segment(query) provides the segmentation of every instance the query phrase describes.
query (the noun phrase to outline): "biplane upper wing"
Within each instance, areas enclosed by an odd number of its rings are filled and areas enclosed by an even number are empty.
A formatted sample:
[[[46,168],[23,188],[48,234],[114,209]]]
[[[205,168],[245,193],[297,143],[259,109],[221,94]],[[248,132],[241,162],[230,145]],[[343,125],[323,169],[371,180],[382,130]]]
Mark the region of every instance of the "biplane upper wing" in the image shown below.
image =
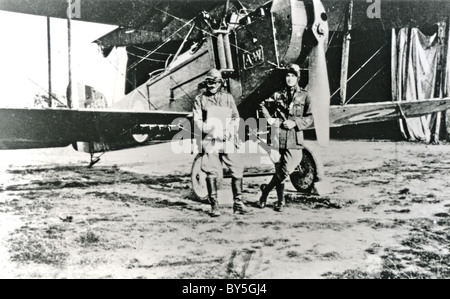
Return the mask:
[[[172,0],[170,1],[154,0],[71,0],[72,6],[72,12],[70,15],[73,19],[82,21],[114,25],[136,29],[144,25],[150,25],[154,30],[159,32],[174,19],[168,14],[181,16],[185,19],[189,19],[193,17],[203,10],[208,10],[220,4],[225,3],[225,0],[191,0],[187,1],[183,0]],[[0,10],[28,14],[67,19],[69,14],[68,4],[68,0],[0,0]]]
[[[179,118],[181,120],[188,116],[189,112],[161,112],[157,111],[147,112],[119,111],[85,110],[57,109],[24,109],[2,108],[0,111],[0,149],[34,148],[43,147],[60,147],[67,146],[76,142],[113,142],[130,136],[133,131],[139,129],[140,125],[148,124],[171,125],[173,121]]]
[[[401,118],[410,117],[417,117],[436,112],[441,112],[450,109],[450,98],[444,98],[440,99],[431,99],[415,101],[391,102],[379,102],[375,103],[359,104],[336,106],[331,106],[330,113],[330,127],[338,127],[346,125],[352,125],[377,122],[389,121]]]

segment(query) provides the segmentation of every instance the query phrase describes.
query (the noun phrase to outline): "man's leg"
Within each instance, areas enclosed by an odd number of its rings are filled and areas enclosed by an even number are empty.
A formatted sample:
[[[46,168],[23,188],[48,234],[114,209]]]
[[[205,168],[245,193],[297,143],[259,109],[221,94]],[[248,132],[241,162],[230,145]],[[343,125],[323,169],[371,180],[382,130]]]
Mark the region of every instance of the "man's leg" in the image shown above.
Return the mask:
[[[243,164],[240,160],[237,154],[221,154],[221,159],[224,163],[230,170],[231,175],[232,179],[231,185],[233,194],[233,202],[234,200],[233,209],[234,213],[246,214],[248,211],[244,203],[242,192],[243,190],[243,171],[244,169]]]
[[[279,178],[276,172],[269,183],[261,185],[261,189],[262,193],[260,198],[259,201],[259,205],[261,209],[265,208],[269,194],[276,186],[282,182]],[[275,169],[276,169],[280,168],[279,163],[275,163]]]
[[[282,167],[281,162],[284,158],[284,156],[287,150],[283,149],[279,149],[280,159],[278,163],[275,163],[275,173],[269,183],[261,185],[261,189],[262,193],[259,202],[260,208],[263,208],[262,209],[266,207],[267,198],[270,192],[276,187],[284,181],[286,177],[281,171]]]
[[[279,167],[278,165],[276,175],[278,178],[279,182],[276,186],[278,201],[277,205],[274,210],[281,212],[284,210],[285,204],[284,192],[285,186],[285,181],[289,176],[291,174],[295,171],[296,167],[301,163],[303,156],[303,151],[295,149],[284,150],[280,160]]]
[[[217,192],[218,188],[218,183],[219,171],[222,171],[221,163],[219,157],[218,153],[205,153],[202,157],[201,169],[207,174],[206,183],[207,184],[208,196],[211,205],[211,209],[210,216],[213,217],[217,217],[221,215],[219,209]]]

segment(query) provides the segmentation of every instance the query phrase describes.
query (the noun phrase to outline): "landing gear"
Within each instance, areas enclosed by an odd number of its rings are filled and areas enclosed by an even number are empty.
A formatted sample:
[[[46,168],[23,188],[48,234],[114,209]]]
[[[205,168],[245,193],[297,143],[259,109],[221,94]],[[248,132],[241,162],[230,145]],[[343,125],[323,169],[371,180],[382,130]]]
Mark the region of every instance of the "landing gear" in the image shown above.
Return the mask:
[[[90,153],[90,158],[91,156],[90,161],[91,161],[88,167],[89,168],[91,168],[100,161],[102,156],[106,153],[104,152],[102,152],[102,153],[96,156],[95,153]]]
[[[298,192],[310,194],[314,186],[314,183],[318,181],[319,177],[318,176],[318,168],[315,160],[310,151],[304,148],[303,153],[303,158],[301,162],[297,167],[295,171],[290,175],[290,179],[292,184]]]
[[[208,192],[206,182],[206,177],[207,177],[206,173],[201,170],[201,163],[202,159],[200,158],[202,157],[199,153],[195,158],[192,165],[191,172],[191,177],[192,189],[195,196],[198,200],[202,201],[207,200],[208,196]]]

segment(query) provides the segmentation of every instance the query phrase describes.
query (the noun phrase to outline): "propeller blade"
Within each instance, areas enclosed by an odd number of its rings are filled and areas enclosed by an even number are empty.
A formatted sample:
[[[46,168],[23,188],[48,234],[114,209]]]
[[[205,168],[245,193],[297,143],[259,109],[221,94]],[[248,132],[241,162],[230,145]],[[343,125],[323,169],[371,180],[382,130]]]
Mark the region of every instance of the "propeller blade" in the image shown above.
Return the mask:
[[[309,80],[309,92],[311,99],[311,106],[318,143],[322,146],[327,146],[329,142],[329,130],[330,124],[329,120],[330,100],[330,93],[327,69],[325,51],[322,46],[318,45],[312,50],[310,55]]]
[[[325,11],[321,2],[317,0],[313,0],[315,19],[312,29],[317,41],[317,45],[311,50],[309,61],[310,61],[309,70],[309,92],[311,99],[311,108],[314,120],[314,125],[316,132],[318,142],[320,146],[328,146],[330,135],[330,123],[329,119],[330,101],[330,92],[325,51],[328,39],[328,30],[327,17]]]

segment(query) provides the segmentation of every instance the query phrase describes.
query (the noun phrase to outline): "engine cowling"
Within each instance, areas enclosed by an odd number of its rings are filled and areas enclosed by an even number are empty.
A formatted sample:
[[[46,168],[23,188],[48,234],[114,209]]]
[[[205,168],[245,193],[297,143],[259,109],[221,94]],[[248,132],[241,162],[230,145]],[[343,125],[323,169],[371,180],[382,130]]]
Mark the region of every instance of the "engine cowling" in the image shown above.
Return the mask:
[[[293,63],[301,65],[316,47],[320,45],[324,49],[328,40],[328,29],[326,13],[322,3],[318,0],[308,0],[304,1],[294,0],[275,0],[254,11],[245,18],[241,19],[240,26],[235,30],[238,53],[240,90],[234,94],[243,107],[242,112],[253,111],[257,103],[280,88],[282,83],[282,72],[285,67]]]

